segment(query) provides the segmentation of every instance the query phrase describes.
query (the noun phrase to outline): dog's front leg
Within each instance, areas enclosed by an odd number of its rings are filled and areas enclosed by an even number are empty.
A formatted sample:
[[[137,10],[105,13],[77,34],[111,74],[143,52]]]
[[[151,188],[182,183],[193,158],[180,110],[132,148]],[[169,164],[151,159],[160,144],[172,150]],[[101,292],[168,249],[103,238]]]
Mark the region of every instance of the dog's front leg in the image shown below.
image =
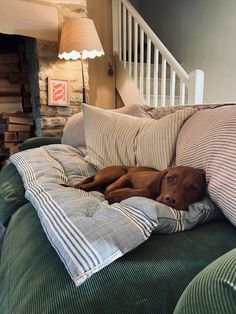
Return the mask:
[[[129,179],[129,175],[128,174],[121,176],[121,177],[107,187],[104,194],[106,195],[107,194],[118,189],[119,189],[131,186],[130,180]]]
[[[148,190],[140,188],[141,189],[127,188],[120,188],[122,189],[117,189],[108,193],[105,194],[105,199],[111,204],[116,202],[120,202],[123,200],[133,196],[141,196],[149,198],[152,198]]]
[[[73,187],[77,189],[80,189],[85,191],[89,191],[92,186],[93,188],[94,182],[94,177],[96,176],[90,176],[92,177],[88,177],[83,180],[79,183],[74,185]]]

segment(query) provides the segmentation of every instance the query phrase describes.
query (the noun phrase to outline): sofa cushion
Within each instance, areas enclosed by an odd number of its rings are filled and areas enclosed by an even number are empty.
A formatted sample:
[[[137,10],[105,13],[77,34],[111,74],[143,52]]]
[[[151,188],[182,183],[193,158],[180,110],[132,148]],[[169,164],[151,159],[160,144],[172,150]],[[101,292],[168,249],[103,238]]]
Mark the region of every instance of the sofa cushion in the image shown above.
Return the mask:
[[[79,112],[70,117],[67,122],[64,128],[63,133],[62,140],[62,144],[65,144],[70,145],[76,147],[85,145],[84,125],[84,121],[83,112]],[[134,105],[127,106],[116,109],[111,110],[111,111],[120,113],[136,117],[143,118],[151,118],[150,114],[148,112],[150,111],[145,107],[143,106],[138,104],[134,104]]]
[[[200,313],[203,314],[219,314],[224,313],[231,314],[235,314],[236,308],[235,309],[236,301],[235,295],[236,291],[236,249],[233,249],[216,260],[208,266],[194,278],[184,292],[180,299],[174,312],[174,314],[189,314],[187,313],[196,314]]]
[[[211,109],[201,110],[195,114],[185,123],[180,132],[177,140],[176,161],[176,165],[186,165],[200,168],[205,170],[208,184],[208,192],[210,197],[220,208],[231,222],[236,226],[236,211],[235,207],[236,201],[236,152],[236,105],[232,105]]]
[[[19,207],[23,205],[27,202],[26,198],[24,197],[25,191],[21,178],[15,166],[11,163],[5,166],[4,166],[0,173],[0,223],[6,227],[13,213],[18,210]]]
[[[4,241],[0,269],[0,314],[50,313],[54,314],[77,313],[88,313],[92,314],[103,313],[157,313],[161,314],[172,313],[180,296],[188,284],[198,272],[218,257],[236,246],[236,230],[229,222],[214,222],[200,226],[187,232],[182,232],[172,235],[152,235],[148,241],[130,253],[95,274],[81,286],[76,287],[67,272],[63,264],[44,233],[35,209],[28,203],[17,211],[11,219]]]
[[[195,112],[192,108],[177,111],[158,120],[150,119],[141,119],[113,112],[105,111],[101,109],[86,105],[82,105],[84,116],[84,124],[86,144],[88,151],[88,161],[100,169],[110,165],[121,165],[134,166],[139,165],[152,167],[158,170],[167,168],[174,157],[176,141],[178,132],[185,120]]]

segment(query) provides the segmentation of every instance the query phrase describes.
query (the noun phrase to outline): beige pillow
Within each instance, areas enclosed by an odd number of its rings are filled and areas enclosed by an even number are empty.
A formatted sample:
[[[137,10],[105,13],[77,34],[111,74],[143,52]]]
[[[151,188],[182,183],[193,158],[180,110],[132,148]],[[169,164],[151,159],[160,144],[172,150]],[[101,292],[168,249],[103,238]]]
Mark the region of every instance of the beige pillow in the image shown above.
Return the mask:
[[[196,111],[193,109],[187,109],[175,112],[159,120],[149,119],[141,119],[114,112],[104,110],[86,105],[82,105],[82,109],[84,114],[84,125],[86,144],[88,151],[88,161],[100,169],[110,165],[128,165],[133,166],[140,165],[152,167],[160,170],[168,167],[175,154],[175,144],[178,132],[184,121]]]
[[[227,218],[236,226],[236,157],[236,105],[232,105],[211,109],[206,109],[198,112],[187,121],[181,130],[177,141],[176,162],[177,165],[186,165],[201,168],[205,170],[208,184],[208,192],[210,197],[222,210]]]
[[[85,145],[84,124],[83,112],[78,112],[80,113],[75,114],[69,118],[65,126],[63,131],[63,135],[61,140],[62,144],[67,144],[76,147]],[[134,105],[127,106],[111,110],[114,112],[116,112],[141,118],[151,118],[151,114],[149,113],[150,109],[150,108],[138,104],[134,104]]]
[[[155,168],[159,170],[167,168],[174,159],[175,155],[176,147],[176,142],[179,130],[180,130],[183,124],[196,110],[192,108],[186,108],[184,109],[178,110],[161,118],[157,120],[155,124],[144,125],[146,126],[142,130],[137,136],[137,148],[136,153],[137,165],[147,166]]]

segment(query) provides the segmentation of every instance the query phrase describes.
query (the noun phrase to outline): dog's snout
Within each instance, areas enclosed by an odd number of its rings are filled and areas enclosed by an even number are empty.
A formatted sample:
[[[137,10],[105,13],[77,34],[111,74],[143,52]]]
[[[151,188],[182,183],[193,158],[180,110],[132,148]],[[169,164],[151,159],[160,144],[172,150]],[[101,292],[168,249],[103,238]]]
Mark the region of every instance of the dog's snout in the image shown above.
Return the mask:
[[[168,205],[173,206],[176,204],[176,198],[174,196],[170,195],[166,195],[164,198],[164,202]]]

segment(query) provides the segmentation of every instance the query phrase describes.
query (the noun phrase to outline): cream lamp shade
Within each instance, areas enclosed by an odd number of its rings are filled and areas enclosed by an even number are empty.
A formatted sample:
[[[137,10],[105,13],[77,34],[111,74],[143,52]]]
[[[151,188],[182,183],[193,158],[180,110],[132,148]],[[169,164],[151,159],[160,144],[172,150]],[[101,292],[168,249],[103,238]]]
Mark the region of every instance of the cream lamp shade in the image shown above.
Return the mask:
[[[62,31],[60,40],[59,55],[58,55],[60,59],[71,60],[75,60],[80,59],[81,61],[82,76],[83,88],[83,103],[86,103],[86,94],[84,77],[83,64],[83,59],[99,57],[104,55],[104,51],[97,33],[93,20],[86,18],[73,18],[65,21],[62,26]]]
[[[60,59],[71,60],[82,59],[84,60],[88,58],[93,58],[102,56],[104,53],[101,43],[96,30],[93,20],[86,18],[74,18],[67,20],[63,23],[61,37],[60,41],[59,56]]]

